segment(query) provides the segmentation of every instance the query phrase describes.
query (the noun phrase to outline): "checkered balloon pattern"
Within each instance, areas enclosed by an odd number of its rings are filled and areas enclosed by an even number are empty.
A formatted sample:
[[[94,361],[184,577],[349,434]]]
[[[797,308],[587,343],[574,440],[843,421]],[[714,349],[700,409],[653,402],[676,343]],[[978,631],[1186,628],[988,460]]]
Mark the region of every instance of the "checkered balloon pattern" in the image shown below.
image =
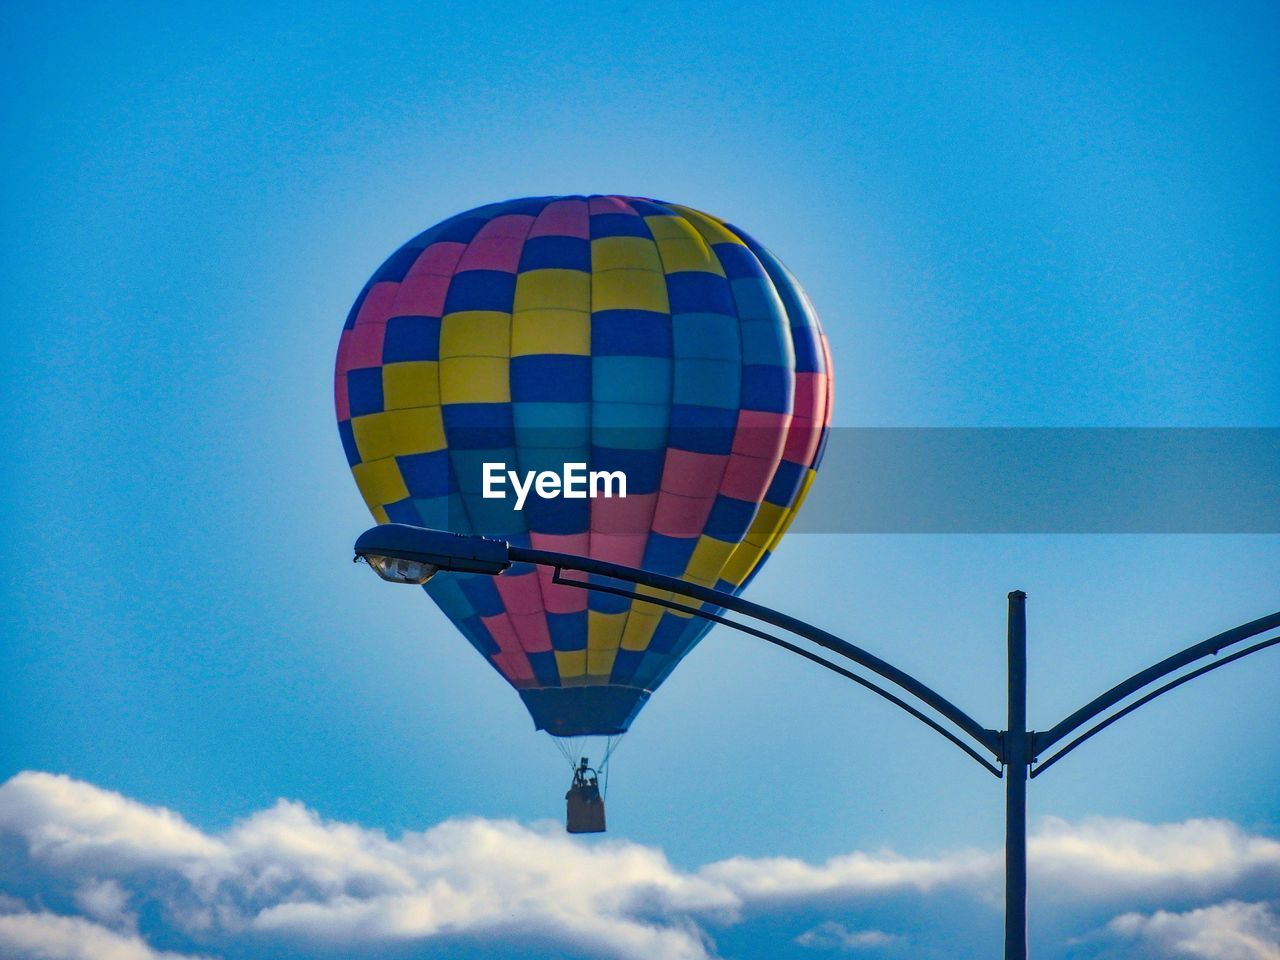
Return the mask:
[[[337,355],[335,398],[340,437],[360,491],[376,520],[504,538],[512,543],[638,567],[733,593],[741,591],[774,549],[804,498],[821,458],[831,411],[831,360],[815,311],[793,276],[761,244],[733,225],[679,204],[622,196],[523,198],[469,210],[430,228],[398,249],[365,284],[345,323]],[[621,734],[647,699],[710,627],[708,621],[652,604],[554,583],[547,569],[516,565],[499,577],[449,573],[431,580],[424,589],[467,639],[520,694],[538,727],[558,736]],[[627,497],[533,497],[518,511],[511,500],[482,497],[483,463],[504,463],[514,471],[555,470],[574,462],[626,475]]]

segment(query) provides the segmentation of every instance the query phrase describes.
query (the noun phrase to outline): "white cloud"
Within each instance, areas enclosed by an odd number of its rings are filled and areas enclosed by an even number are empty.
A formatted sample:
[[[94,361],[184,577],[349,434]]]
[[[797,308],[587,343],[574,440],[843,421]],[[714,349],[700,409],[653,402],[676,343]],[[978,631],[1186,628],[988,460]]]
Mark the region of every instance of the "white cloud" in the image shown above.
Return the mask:
[[[99,869],[107,873],[128,872],[144,867],[179,869],[194,876],[207,870],[221,870],[227,852],[223,844],[206,836],[173,812],[132,801],[115,792],[64,776],[37,772],[21,772],[0,786],[0,833],[23,837],[34,857],[51,864],[85,870]]]
[[[701,875],[746,901],[810,899],[819,896],[848,896],[904,890],[928,891],[940,886],[992,881],[1000,860],[996,855],[979,851],[965,851],[937,858],[910,859],[887,851],[872,855],[860,852],[838,856],[816,865],[792,858],[733,858],[702,868]]]
[[[704,958],[708,955],[702,935],[688,923],[652,923],[637,918],[651,908],[675,912],[736,906],[736,901],[721,890],[673,869],[660,852],[621,840],[588,846],[552,829],[533,830],[508,821],[456,820],[393,841],[376,831],[324,822],[298,805],[282,803],[235,828],[227,837],[246,872],[245,887],[276,902],[264,906],[249,922],[255,930],[301,938],[346,942],[419,939],[459,933],[537,933],[618,957]]]
[[[464,937],[537,938],[615,960],[705,960],[715,953],[705,927],[731,923],[746,912],[894,894],[922,895],[939,889],[990,900],[998,893],[1002,860],[998,853],[974,850],[912,859],[889,851],[844,854],[815,865],[791,858],[733,858],[690,871],[676,869],[658,849],[618,839],[586,843],[549,824],[534,827],[475,818],[453,820],[393,838],[376,829],[324,820],[300,804],[282,800],[214,836],[201,831],[176,814],[64,776],[23,772],[0,786],[0,839],[25,847],[31,888],[11,890],[35,904],[57,893],[122,942],[133,943],[134,911],[145,909],[197,943],[325,943],[368,955],[389,944]],[[1152,897],[1174,894],[1218,900],[1233,896],[1244,881],[1280,882],[1280,844],[1223,821],[1203,820],[1156,826],[1125,820],[1092,820],[1076,825],[1049,819],[1030,842],[1037,894],[1076,904],[1098,901],[1148,909]],[[801,935],[805,946],[851,949],[887,945],[881,932],[822,925]]]
[[[799,945],[822,950],[852,951],[874,949],[898,943],[902,938],[876,929],[851,931],[839,922],[827,921],[797,936],[794,942]]]
[[[1214,896],[1225,892],[1254,877],[1280,883],[1280,841],[1247,833],[1228,821],[1205,819],[1155,825],[1127,819],[1095,818],[1074,824],[1055,818],[1045,818],[1029,841],[1030,870],[1037,893],[1070,900],[1109,899],[1122,894]],[[791,858],[732,858],[703,868],[700,875],[732,892],[744,902],[842,897],[906,890],[926,893],[940,887],[962,887],[989,900],[999,897],[1002,882],[1003,853],[967,850],[930,858],[906,858],[890,852],[844,854],[815,865]]]
[[[90,879],[82,884],[75,890],[74,901],[80,911],[95,920],[108,926],[120,928],[136,928],[137,917],[128,910],[129,894],[120,883],[112,879]]]
[[[1266,903],[1227,902],[1181,913],[1158,911],[1150,915],[1128,913],[1114,919],[1108,926],[1108,931],[1124,939],[1140,943],[1158,957],[1195,958],[1199,960],[1280,960],[1280,918]]]
[[[62,776],[23,772],[0,787],[0,832],[24,841],[33,866],[51,876],[77,878],[83,907],[111,910],[99,877],[135,885],[166,907],[170,920],[191,935],[247,931],[299,940],[358,945],[466,934],[536,933],[611,957],[701,960],[709,955],[707,938],[686,914],[734,910],[740,903],[731,890],[674,869],[660,851],[617,839],[587,846],[554,828],[533,829],[511,822],[463,818],[391,840],[381,831],[325,821],[299,804],[283,801],[244,820],[216,838],[207,836],[174,814]],[[114,905],[121,914],[127,898]]]
[[[1086,896],[1109,899],[1124,893],[1214,895],[1254,877],[1280,882],[1280,841],[1247,833],[1231,822],[1212,819],[1195,819],[1173,824],[1150,824],[1124,819],[1091,819],[1075,825],[1055,818],[1046,818],[1029,844],[1034,879],[1048,891],[1075,899]]]
[[[0,960],[206,960],[193,955],[154,950],[135,934],[122,934],[82,918],[43,912],[0,913]]]

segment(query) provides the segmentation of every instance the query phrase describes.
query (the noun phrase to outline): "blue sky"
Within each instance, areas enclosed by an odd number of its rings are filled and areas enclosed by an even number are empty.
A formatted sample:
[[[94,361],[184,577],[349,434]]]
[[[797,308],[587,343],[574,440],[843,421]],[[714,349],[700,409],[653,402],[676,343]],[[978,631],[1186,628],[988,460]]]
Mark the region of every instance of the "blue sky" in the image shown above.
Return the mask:
[[[385,254],[426,225],[483,201],[548,193],[623,192],[682,201],[742,224],[787,262],[816,302],[834,351],[839,426],[1280,426],[1280,152],[1277,17],[1272,5],[694,5],[250,5],[197,12],[150,5],[9,4],[3,13],[4,121],[14,147],[0,155],[9,448],[3,498],[6,630],[0,657],[1,952],[42,923],[189,955],[256,957],[315,952],[289,925],[248,936],[182,922],[145,878],[242,843],[236,824],[283,830],[267,811],[282,797],[332,824],[413,837],[459,818],[516,822],[532,863],[566,864],[638,850],[715,889],[690,892],[651,864],[636,882],[683,890],[627,909],[658,930],[708,930],[719,956],[940,955],[957,942],[990,954],[999,935],[980,856],[1000,844],[1000,785],[908,718],[777,651],[715,631],[655,696],[616,755],[610,789],[611,840],[572,846],[537,825],[560,816],[565,767],[513,695],[418,591],[391,589],[349,563],[351,541],[370,522],[341,456],[330,400],[333,354],[348,305]],[[991,726],[1000,723],[1004,593],[1030,593],[1032,724],[1045,727],[1112,682],[1175,649],[1279,607],[1280,548],[1271,536],[803,536],[784,544],[749,596],[820,623],[915,671]],[[1033,785],[1031,817],[1061,817],[1082,845],[1168,853],[1168,877],[1149,884],[1048,852],[1032,915],[1042,956],[1273,956],[1187,952],[1188,931],[1240,929],[1275,950],[1280,809],[1274,653],[1194,684],[1129,719]],[[537,923],[538,904],[517,931],[467,916],[447,938],[420,926],[375,956],[645,956],[574,924]],[[926,889],[899,879],[870,893],[845,874],[773,899],[711,868],[739,856],[758,866],[888,850],[950,878]],[[152,859],[101,843],[102,822],[135,824],[143,852],[160,808],[192,832]],[[1210,882],[1172,853],[1205,817],[1219,824],[1215,849],[1240,852]],[[73,820],[89,854],[57,857],[32,839]]]

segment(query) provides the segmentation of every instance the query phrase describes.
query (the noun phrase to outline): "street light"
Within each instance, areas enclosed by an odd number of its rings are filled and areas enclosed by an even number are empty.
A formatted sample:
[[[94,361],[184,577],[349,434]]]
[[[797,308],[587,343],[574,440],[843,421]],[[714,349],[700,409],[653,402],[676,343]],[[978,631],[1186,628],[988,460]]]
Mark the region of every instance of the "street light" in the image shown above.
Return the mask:
[[[499,574],[509,567],[508,545],[503,541],[425,529],[403,524],[385,524],[370,529],[359,537],[354,548],[356,561],[364,561],[383,579],[394,583],[425,584],[440,570],[493,575]]]
[[[1170,680],[1106,717],[1040,762],[1040,755],[1121,702],[1196,661],[1280,627],[1279,611],[1192,645],[1117,684],[1043,733],[1026,730],[1026,594],[1018,590],[1008,594],[1007,677],[1007,729],[988,729],[927,685],[869,652],[805,622],[742,598],[675,578],[579,556],[513,546],[502,540],[455,534],[400,524],[384,524],[366,531],[355,543],[356,560],[365,559],[383,578],[393,582],[423,583],[440,570],[499,575],[515,561],[553,568],[553,583],[621,596],[698,616],[773,643],[851,680],[890,701],[946,738],[995,776],[1006,779],[1005,960],[1027,960],[1027,915],[1026,784],[1099,732],[1165,692],[1234,661],[1280,643],[1280,634],[1253,644]],[[859,665],[899,688],[951,724],[953,729],[869,679],[757,627],[725,617],[720,611],[730,611],[791,633]],[[590,580],[563,578],[565,569],[650,588],[698,601],[698,606]]]

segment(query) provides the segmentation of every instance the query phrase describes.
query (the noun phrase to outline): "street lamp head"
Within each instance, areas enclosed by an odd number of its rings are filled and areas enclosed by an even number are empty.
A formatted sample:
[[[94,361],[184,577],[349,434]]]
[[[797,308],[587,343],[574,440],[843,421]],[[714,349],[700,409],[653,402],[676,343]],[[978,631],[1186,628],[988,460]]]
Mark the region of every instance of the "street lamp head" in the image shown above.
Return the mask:
[[[505,541],[475,536],[462,535],[403,524],[392,523],[375,526],[361,535],[355,543],[355,560],[367,562],[382,579],[396,583],[424,584],[440,570],[497,575],[509,568],[508,545]]]
[[[429,581],[440,569],[438,565],[421,561],[390,557],[373,554],[357,554],[355,560],[366,562],[383,580],[394,583],[413,584],[421,585]]]

